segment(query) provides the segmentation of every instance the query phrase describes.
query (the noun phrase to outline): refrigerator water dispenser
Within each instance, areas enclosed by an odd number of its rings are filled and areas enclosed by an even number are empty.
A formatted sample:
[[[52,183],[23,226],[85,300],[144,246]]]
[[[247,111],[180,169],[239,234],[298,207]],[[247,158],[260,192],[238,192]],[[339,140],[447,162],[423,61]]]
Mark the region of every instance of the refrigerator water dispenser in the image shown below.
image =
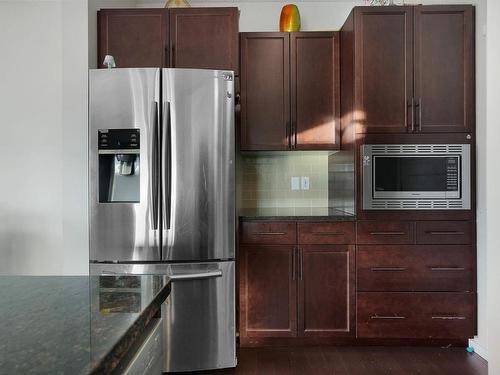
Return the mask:
[[[98,183],[99,185],[99,203],[105,203],[121,202],[124,203],[139,203],[140,197],[140,129],[107,129],[105,130],[98,130],[99,175]]]

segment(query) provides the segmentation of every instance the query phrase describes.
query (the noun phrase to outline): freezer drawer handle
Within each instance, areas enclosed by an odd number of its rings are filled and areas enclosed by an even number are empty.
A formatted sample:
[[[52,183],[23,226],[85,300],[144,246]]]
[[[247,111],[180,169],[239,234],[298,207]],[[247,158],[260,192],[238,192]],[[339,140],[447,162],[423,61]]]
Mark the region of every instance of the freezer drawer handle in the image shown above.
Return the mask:
[[[169,278],[173,281],[182,281],[189,280],[206,279],[211,278],[222,277],[222,270],[219,270],[215,271],[206,272],[198,273],[190,273],[174,275],[170,275]]]

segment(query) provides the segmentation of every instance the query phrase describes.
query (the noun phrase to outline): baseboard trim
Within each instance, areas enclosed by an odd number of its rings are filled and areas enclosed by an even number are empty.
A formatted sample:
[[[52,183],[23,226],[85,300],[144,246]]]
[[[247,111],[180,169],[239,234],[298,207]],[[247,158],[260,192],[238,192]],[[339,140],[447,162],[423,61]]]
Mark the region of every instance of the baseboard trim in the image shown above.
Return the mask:
[[[311,337],[279,338],[251,337],[239,337],[239,347],[258,347],[281,346],[314,346],[318,345],[337,346],[434,346],[445,347],[449,346],[458,347],[467,347],[468,343],[468,339],[408,339],[374,338],[361,338],[349,337],[351,338],[333,337],[329,338]]]
[[[474,348],[474,352],[487,361],[488,361],[488,353],[487,349],[480,345],[478,341],[475,339],[469,339],[469,346]]]

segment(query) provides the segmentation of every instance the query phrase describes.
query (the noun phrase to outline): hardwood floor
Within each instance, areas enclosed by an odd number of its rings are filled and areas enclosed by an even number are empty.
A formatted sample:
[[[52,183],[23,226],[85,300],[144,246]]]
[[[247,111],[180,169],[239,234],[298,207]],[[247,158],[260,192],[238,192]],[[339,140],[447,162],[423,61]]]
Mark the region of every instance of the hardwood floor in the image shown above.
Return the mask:
[[[288,374],[299,375],[359,375],[398,374],[409,375],[413,374],[426,375],[487,375],[487,362],[476,354],[470,354],[463,348],[415,347],[281,347],[277,348],[243,348],[238,351],[238,367],[234,369],[206,372],[202,374],[223,375],[284,375]]]

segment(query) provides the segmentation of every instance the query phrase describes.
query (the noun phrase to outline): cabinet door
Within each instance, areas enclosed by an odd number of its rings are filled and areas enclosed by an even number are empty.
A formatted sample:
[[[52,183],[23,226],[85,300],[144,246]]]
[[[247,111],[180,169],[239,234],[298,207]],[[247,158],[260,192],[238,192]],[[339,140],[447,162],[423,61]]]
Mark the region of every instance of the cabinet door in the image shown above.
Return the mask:
[[[233,7],[224,8],[179,8],[169,10],[170,42],[170,66],[177,68],[190,68],[232,70],[238,73],[238,9]]]
[[[339,32],[302,32],[290,34],[291,77],[291,123],[292,147],[299,149],[336,149],[340,147],[339,141],[340,91],[339,46]]]
[[[296,336],[297,324],[296,310],[297,302],[296,291],[295,252],[293,246],[274,246],[257,245],[253,246],[240,246],[240,332],[242,337],[291,337]]]
[[[113,55],[118,68],[141,67],[167,67],[165,52],[167,48],[167,11],[163,9],[107,9],[98,12],[98,58],[97,67],[104,68],[103,62],[105,55]]]
[[[289,33],[240,33],[241,61],[241,150],[284,150],[289,148],[290,105],[289,88]]]
[[[412,7],[361,7],[355,9],[355,82],[355,94],[353,119],[358,133],[369,133],[376,132],[387,133],[392,132],[396,133],[407,132],[408,126],[411,131],[412,115],[411,106],[413,89],[412,22]]]
[[[416,115],[416,130],[424,132],[468,132],[474,128],[475,119],[474,86],[474,36],[473,7],[466,5],[461,6],[419,6],[415,8],[415,29],[414,33],[415,55],[415,98],[417,102]]]
[[[353,246],[315,245],[301,246],[298,271],[299,285],[299,335],[323,337],[330,336],[351,336],[355,333],[354,326],[354,257]]]

